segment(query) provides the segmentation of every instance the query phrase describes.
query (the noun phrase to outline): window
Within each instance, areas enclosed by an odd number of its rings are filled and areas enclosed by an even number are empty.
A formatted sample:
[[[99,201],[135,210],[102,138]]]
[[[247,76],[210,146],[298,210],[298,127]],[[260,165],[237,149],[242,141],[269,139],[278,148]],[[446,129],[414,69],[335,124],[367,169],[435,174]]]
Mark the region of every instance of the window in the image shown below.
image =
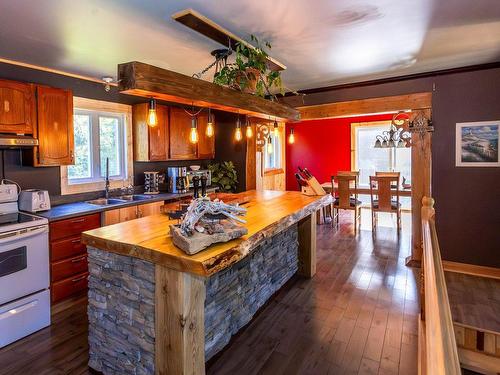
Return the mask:
[[[109,174],[110,178],[119,179],[126,179],[125,156],[125,142],[124,115],[103,112],[75,109],[74,114],[75,161],[76,164],[68,167],[68,178],[70,184],[91,182],[101,180],[105,177],[106,165],[106,160],[109,159]]]
[[[360,174],[359,181],[361,187],[369,187],[369,176],[373,176],[378,171],[399,171],[402,179],[404,177],[409,183],[411,179],[411,148],[374,148],[374,143],[377,136],[389,128],[391,122],[379,122],[375,123],[360,123],[352,124],[353,165],[355,170],[359,170]]]
[[[279,133],[276,137],[273,132],[271,132],[271,141],[272,149],[269,148],[268,140],[266,141],[265,150],[266,150],[265,163],[265,170],[275,169],[279,169],[282,167],[281,162],[281,138]]]
[[[133,174],[132,148],[131,129],[131,106],[117,103],[106,102],[83,98],[74,97],[74,145],[75,165],[61,167],[61,194],[72,194],[92,191],[103,190],[105,184],[104,179],[106,171],[106,159],[109,159],[110,186],[114,189],[134,182],[129,179]]]

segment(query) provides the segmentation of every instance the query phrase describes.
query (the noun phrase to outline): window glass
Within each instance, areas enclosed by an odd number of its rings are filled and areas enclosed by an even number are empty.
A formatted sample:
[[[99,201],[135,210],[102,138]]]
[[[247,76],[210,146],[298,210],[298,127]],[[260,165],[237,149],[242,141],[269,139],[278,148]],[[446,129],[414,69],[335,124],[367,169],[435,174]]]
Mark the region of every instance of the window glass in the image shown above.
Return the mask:
[[[75,164],[68,167],[68,175],[69,179],[86,179],[91,178],[92,174],[91,166],[92,166],[90,149],[91,151],[91,120],[89,115],[79,114],[74,114],[74,136],[75,158]]]
[[[265,148],[265,169],[274,169],[281,168],[281,146],[280,135],[275,136],[273,132],[271,134],[271,143],[272,147],[270,148],[267,140]]]
[[[360,186],[369,186],[369,176],[374,176],[376,171],[390,171],[390,149],[386,149],[374,148],[374,143],[377,135],[388,128],[386,126],[360,126],[356,128],[356,166],[360,173],[359,178],[359,182]]]
[[[121,158],[120,147],[121,149],[119,119],[115,117],[111,117],[99,116],[99,133],[101,176],[105,176],[106,168],[106,159],[109,158],[109,176],[119,176],[122,174],[121,167]]]
[[[122,179],[126,179],[125,156],[126,149],[124,131],[124,115],[111,114],[97,111],[83,110],[76,109],[74,114],[75,165],[68,167],[68,177],[69,183],[75,184],[102,181],[106,171],[106,158],[109,158],[109,173],[110,177]]]

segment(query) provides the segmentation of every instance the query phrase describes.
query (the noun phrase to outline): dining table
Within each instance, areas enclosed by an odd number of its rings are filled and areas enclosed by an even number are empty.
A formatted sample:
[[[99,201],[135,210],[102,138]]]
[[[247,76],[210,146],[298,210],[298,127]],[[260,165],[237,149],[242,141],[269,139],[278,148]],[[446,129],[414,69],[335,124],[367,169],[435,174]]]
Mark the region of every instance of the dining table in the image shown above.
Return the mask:
[[[370,188],[368,187],[364,188],[366,187],[361,188],[359,187],[355,190],[354,187],[351,189],[352,193],[356,193],[360,195],[370,195],[371,193]],[[399,195],[403,197],[411,197],[412,192],[411,187],[407,187],[400,189],[399,190]],[[326,193],[331,193],[332,191],[332,185],[330,181],[321,184]],[[396,191],[396,188],[392,190]],[[335,187],[337,188],[337,184]],[[375,188],[374,193],[376,190]]]

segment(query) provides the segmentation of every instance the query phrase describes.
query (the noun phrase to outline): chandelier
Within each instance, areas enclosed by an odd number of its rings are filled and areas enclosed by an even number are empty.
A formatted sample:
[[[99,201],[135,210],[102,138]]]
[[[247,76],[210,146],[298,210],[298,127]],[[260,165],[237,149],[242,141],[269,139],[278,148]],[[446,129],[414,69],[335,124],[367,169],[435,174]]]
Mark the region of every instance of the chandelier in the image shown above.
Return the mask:
[[[389,130],[384,131],[380,134],[376,136],[376,140],[373,148],[393,148],[395,147],[399,148],[410,147],[411,143],[411,135],[409,131],[404,128],[404,124],[409,120],[409,115],[405,112],[397,112],[392,118]]]

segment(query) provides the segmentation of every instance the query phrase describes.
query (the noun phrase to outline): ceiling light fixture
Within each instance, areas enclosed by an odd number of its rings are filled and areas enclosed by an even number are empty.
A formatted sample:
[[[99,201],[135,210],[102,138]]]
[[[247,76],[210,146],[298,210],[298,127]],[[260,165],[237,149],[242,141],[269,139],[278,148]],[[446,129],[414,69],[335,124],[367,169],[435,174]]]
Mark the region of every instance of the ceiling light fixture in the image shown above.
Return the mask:
[[[194,115],[191,119],[190,139],[190,141],[193,145],[194,144],[198,143],[198,134],[197,123],[197,119]]]
[[[399,148],[410,147],[411,143],[411,135],[408,129],[405,125],[409,120],[409,114],[403,111],[400,111],[393,115],[389,129],[376,136],[376,140],[373,148]]]
[[[289,144],[294,144],[295,142],[294,129],[292,126],[290,129],[289,139],[288,140]]]
[[[241,125],[239,113],[237,119],[236,124],[235,135],[235,139],[237,142],[241,141],[243,137],[242,136]]]
[[[248,138],[252,138],[253,136],[253,130],[248,116],[246,116],[246,137]]]
[[[104,83],[104,89],[107,93],[108,92],[111,90],[111,83],[113,82],[113,78],[111,77],[103,77],[101,78]]]
[[[206,136],[209,137],[209,138],[214,136],[214,118],[210,108],[208,110],[208,120],[206,130]]]
[[[147,119],[147,125],[151,127],[155,127],[156,126],[158,122],[156,108],[156,100],[152,97],[149,102],[148,114]]]

